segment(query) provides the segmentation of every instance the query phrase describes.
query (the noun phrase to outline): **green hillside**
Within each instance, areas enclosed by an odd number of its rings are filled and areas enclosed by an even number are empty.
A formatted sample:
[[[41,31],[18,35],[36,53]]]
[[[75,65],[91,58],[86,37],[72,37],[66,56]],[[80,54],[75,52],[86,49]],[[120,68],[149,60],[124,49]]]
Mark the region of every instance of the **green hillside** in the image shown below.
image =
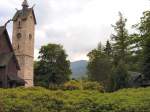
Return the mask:
[[[41,88],[36,88],[24,89],[19,88],[17,89],[1,89],[0,92],[0,112],[150,112],[150,88],[146,88],[146,89],[142,88],[138,89],[126,89],[113,93],[100,93],[96,91],[67,91],[52,91]]]

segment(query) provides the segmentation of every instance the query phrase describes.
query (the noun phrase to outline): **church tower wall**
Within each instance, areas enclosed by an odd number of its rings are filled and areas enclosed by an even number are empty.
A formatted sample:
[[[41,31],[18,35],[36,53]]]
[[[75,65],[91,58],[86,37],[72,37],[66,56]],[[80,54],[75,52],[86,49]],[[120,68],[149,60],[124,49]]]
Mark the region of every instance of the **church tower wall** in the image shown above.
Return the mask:
[[[21,5],[23,6],[22,10],[17,11],[13,19],[13,31],[12,44],[16,55],[21,69],[18,73],[18,76],[24,79],[26,82],[25,86],[28,87],[32,87],[34,85],[33,81],[34,77],[33,73],[34,57],[34,38],[35,26],[36,22],[34,13],[33,8],[28,8],[28,5],[26,0],[24,0],[23,4]]]

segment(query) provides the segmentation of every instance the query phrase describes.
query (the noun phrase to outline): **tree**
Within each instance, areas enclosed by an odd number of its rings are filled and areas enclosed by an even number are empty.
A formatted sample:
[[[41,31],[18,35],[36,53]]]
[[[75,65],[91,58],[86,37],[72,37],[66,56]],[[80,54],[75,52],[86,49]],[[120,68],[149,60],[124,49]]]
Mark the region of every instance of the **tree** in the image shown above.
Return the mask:
[[[111,74],[110,79],[110,87],[112,91],[113,91],[127,87],[128,83],[128,69],[126,67],[128,57],[129,53],[129,45],[130,45],[129,41],[129,37],[127,29],[124,27],[126,27],[126,23],[127,19],[126,20],[120,12],[119,13],[119,20],[115,23],[117,24],[113,26],[116,33],[117,34],[112,35],[113,45],[113,59],[114,65],[112,71],[113,74]]]
[[[110,40],[107,40],[106,45],[104,49],[105,53],[108,57],[111,57],[112,55],[112,47],[109,41]]]
[[[142,56],[143,58],[142,54],[143,50],[142,43],[142,36],[141,38],[140,34],[136,33],[132,34],[131,34],[129,38],[129,42],[130,44],[129,48],[130,52],[129,50],[130,56],[129,54],[127,58],[128,62],[128,67],[129,71],[141,72],[141,66]]]
[[[113,42],[114,40],[113,46],[114,62],[116,65],[117,65],[120,60],[125,61],[126,63],[126,58],[128,54],[128,49],[129,43],[128,39],[129,41],[128,37],[129,38],[127,29],[124,27],[126,27],[126,23],[127,19],[126,20],[120,12],[119,13],[119,19],[116,23],[116,25],[113,25],[114,31],[115,29],[116,34],[113,34],[112,37]]]
[[[143,13],[143,18],[142,16],[141,21],[139,25],[139,29],[142,39],[143,53],[143,59],[142,64],[143,62],[142,73],[143,73],[145,78],[149,80],[150,80],[150,11],[147,11]]]
[[[128,72],[125,65],[123,61],[120,61],[116,68],[114,68],[113,73],[111,76],[111,81],[110,79],[111,84],[110,82],[110,88],[109,89],[110,91],[114,91],[128,87],[128,79],[129,75],[128,77]]]
[[[102,84],[106,87],[107,85],[108,77],[110,73],[111,69],[111,63],[108,57],[105,53],[103,48],[102,45],[99,44],[97,49],[95,49],[88,53],[89,61],[87,68],[88,70],[89,78],[94,81],[99,81],[97,82],[104,83]]]
[[[63,83],[69,80],[69,77],[71,73],[70,67],[70,63],[67,59],[67,55],[66,55],[65,51],[61,45],[53,44],[47,44],[49,45],[42,46],[39,53],[40,54],[39,58],[39,62],[36,62],[35,65],[35,81],[37,85],[39,85],[47,87],[51,84],[56,84],[58,85]]]

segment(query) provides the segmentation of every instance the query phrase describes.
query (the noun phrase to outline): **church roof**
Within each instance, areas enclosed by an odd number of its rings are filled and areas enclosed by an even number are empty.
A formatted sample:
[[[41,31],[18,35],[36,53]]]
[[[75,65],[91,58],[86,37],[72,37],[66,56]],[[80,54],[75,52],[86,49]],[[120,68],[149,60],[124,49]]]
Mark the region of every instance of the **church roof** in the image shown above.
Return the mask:
[[[6,35],[6,39],[8,43],[8,45],[11,51],[8,53],[1,53],[0,56],[0,67],[5,67],[9,62],[11,58],[13,58],[17,65],[17,68],[20,69],[16,56],[15,56],[13,48],[8,34],[7,30],[5,26],[0,26],[0,35],[1,37],[4,33]]]
[[[0,35],[5,31],[5,27],[3,26],[1,26],[0,29]]]
[[[16,82],[16,83],[24,85],[26,82],[22,79],[21,78],[14,74],[9,74],[8,77],[11,82]]]
[[[7,53],[3,54],[0,54],[0,67],[3,67],[7,65],[13,56],[13,54],[11,53]]]
[[[11,53],[6,53],[0,54],[0,67],[4,67],[7,66],[12,58],[15,59],[16,63],[17,61],[17,65],[18,69],[20,69],[19,65],[14,54],[15,53],[9,52]]]
[[[13,18],[13,21],[15,21],[19,18],[18,17],[22,19],[22,20],[26,20],[28,17],[30,13],[32,13],[34,18],[34,22],[36,25],[37,22],[36,21],[35,14],[33,8],[28,8],[25,10],[21,9],[23,10],[18,10],[15,14]]]
[[[11,50],[13,53],[13,48],[11,44],[11,43],[7,30],[5,26],[0,26],[0,36],[4,34],[6,35],[6,39]]]

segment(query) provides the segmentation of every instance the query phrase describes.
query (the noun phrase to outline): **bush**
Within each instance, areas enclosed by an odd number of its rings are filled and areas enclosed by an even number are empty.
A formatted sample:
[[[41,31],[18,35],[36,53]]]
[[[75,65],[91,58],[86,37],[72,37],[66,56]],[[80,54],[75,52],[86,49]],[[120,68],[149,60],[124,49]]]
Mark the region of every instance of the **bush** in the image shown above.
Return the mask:
[[[89,81],[84,81],[83,84],[83,89],[86,90],[96,90],[102,92],[104,92],[104,89],[102,85],[99,84],[101,83]]]
[[[0,110],[0,112],[150,112],[150,88],[131,89],[127,89],[121,90],[117,92],[111,93],[101,93],[97,91],[80,90],[70,91],[60,91],[62,90],[56,91],[52,91],[41,88],[27,88],[29,89],[23,88],[18,88],[16,89],[0,89],[0,103],[3,110]]]
[[[0,110],[0,112],[150,112],[150,88],[129,89],[120,90],[120,91],[112,93],[101,93],[97,91],[82,90],[68,91],[60,91],[62,90],[56,91],[52,91],[41,88],[37,87],[39,88],[26,88],[6,89],[0,89],[0,103],[3,110]]]
[[[81,89],[81,85],[79,81],[73,80],[69,81],[64,84],[64,90],[77,90]]]

